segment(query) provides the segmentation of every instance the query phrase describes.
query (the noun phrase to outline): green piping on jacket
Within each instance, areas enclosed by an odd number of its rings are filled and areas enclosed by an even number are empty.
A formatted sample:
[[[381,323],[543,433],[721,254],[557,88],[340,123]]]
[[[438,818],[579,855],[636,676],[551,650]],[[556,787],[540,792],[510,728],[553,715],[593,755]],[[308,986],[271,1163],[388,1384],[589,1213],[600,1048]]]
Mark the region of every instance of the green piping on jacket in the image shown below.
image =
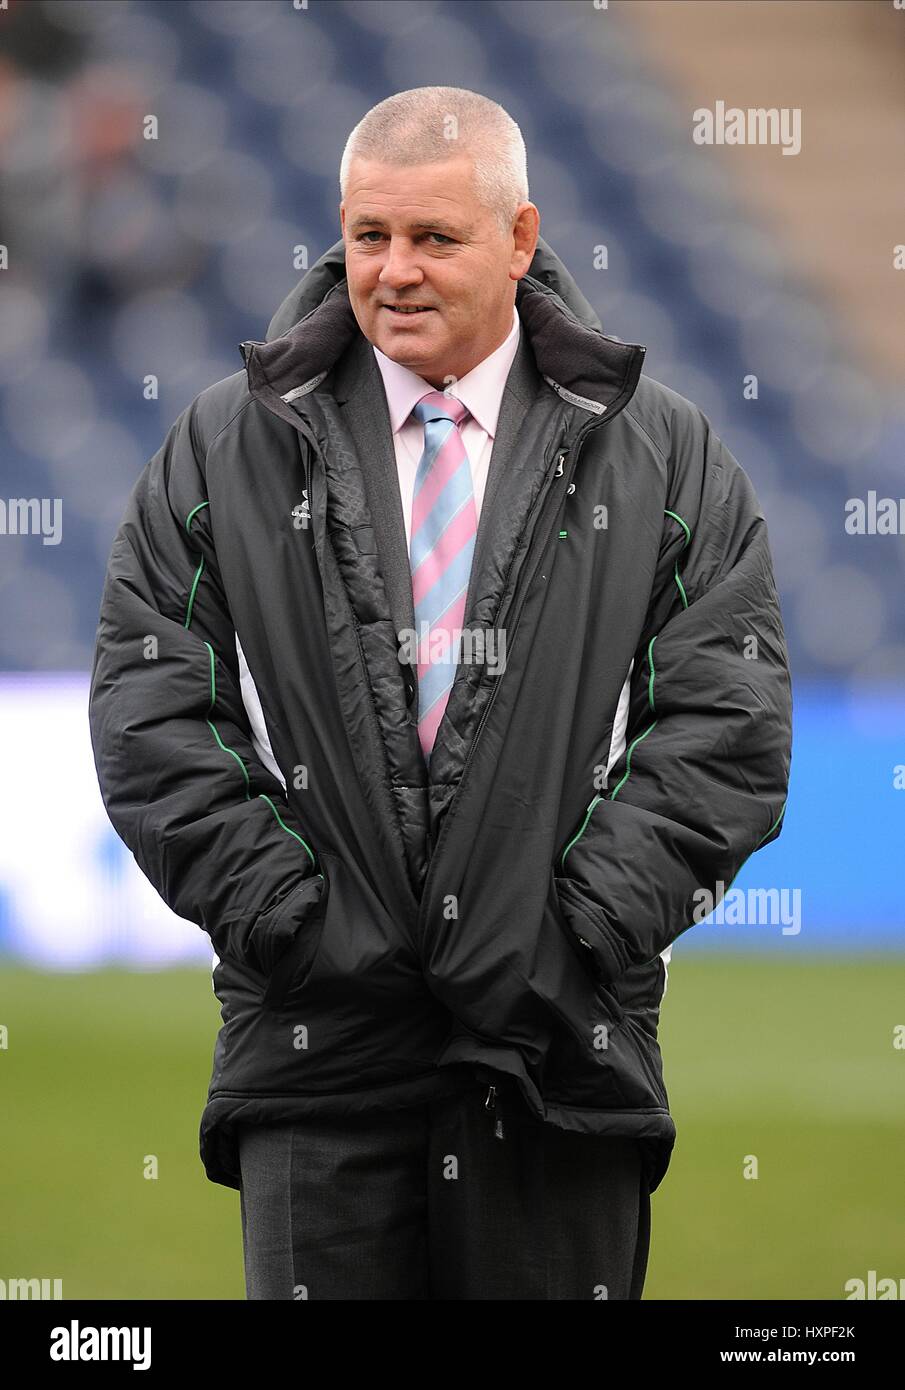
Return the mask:
[[[683,529],[685,533],[685,539],[682,549],[682,553],[687,548],[691,541],[691,532],[689,526],[679,514],[668,509],[664,509],[664,514],[673,518]],[[677,558],[674,569],[674,580],[679,592],[684,610],[688,608],[688,599],[683,583],[680,577]]]
[[[189,595],[184,622],[185,630],[190,627],[194,603],[199,583],[205,567],[205,561],[203,555],[195,573]],[[195,516],[202,510],[210,505],[209,501],[203,501],[195,506],[186,519],[185,526],[186,532],[190,533],[191,524]]]
[[[627,752],[625,773],[607,799],[613,800],[625,784],[631,772],[631,755],[635,748],[656,726],[657,721],[655,718],[650,725],[634,739]],[[564,867],[566,855],[573,846],[583,835],[593,810],[603,797],[597,793],[588,807],[580,829],[564,849],[561,859],[561,866]],[[648,644],[649,679],[648,684],[648,698],[651,712],[655,714],[654,695],[655,673],[652,652],[656,634]],[[664,509],[664,514],[675,520],[682,528],[685,534],[682,552],[686,550],[691,541],[691,529],[679,514],[669,509]],[[677,557],[674,569],[674,578],[684,610],[689,606],[686,590],[679,574],[679,562]]]
[[[185,630],[190,627],[194,602],[198,586],[206,563],[203,556],[195,573],[188,600],[184,624]]]
[[[626,767],[624,775],[610,794],[608,799],[613,800],[624,785],[630,774],[632,751],[653,730],[657,722],[656,717],[647,728],[633,740],[626,753]],[[583,834],[595,807],[604,797],[598,793],[592,800],[588,807],[580,829],[565,848],[561,857],[561,867],[564,868],[566,855]],[[648,684],[648,699],[651,712],[655,713],[654,691],[655,669],[653,659],[653,646],[656,639],[656,634],[648,644],[647,655],[650,673]]]
[[[269,805],[282,829],[288,834],[297,840],[304,848],[308,854],[311,860],[312,866],[316,868],[316,862],[313,852],[303,838],[285,824],[282,819],[277,808],[271,799],[266,795],[260,792],[259,796]]]
[[[215,668],[215,654],[213,648],[209,642],[205,641],[205,645],[208,649],[210,660],[210,676],[211,698],[208,713],[207,723],[212,732],[219,747],[234,758],[242,772],[245,783],[245,798],[250,800],[250,781],[247,769],[239,755],[222,741],[219,732],[209,716],[213,711],[216,699]]]
[[[209,641],[204,640],[209,654],[210,700],[206,721],[219,748],[233,758],[241,770],[245,785],[245,799],[250,800],[250,780],[248,771],[243,761],[236,751],[224,743],[216,726],[210,717],[214,710],[216,699],[215,651]],[[269,806],[281,828],[301,844],[310,858],[313,868],[317,867],[315,857],[310,847],[303,838],[285,824],[276,806],[269,796],[259,792],[259,797]],[[205,565],[203,555],[194,576],[187,604],[184,628],[189,630],[196,593]],[[209,501],[202,501],[190,512],[185,523],[185,529],[189,534],[192,521],[199,512],[210,505]]]
[[[755,847],[755,852],[769,837],[779,824],[783,817],[786,809],[787,800],[784,800],[782,807],[779,814],[773,824]]]
[[[191,524],[196,514],[205,508],[210,506],[209,500],[205,500],[195,506],[186,518],[185,527],[186,531],[190,533]]]
[[[723,897],[727,894],[752,855],[760,848],[769,837],[779,824],[783,817],[786,809],[787,799],[785,799],[779,814],[776,819],[766,833],[758,842],[753,849],[740,866],[726,888]]]
[[[650,725],[634,739],[626,754],[626,771],[607,799],[613,800],[624,785],[630,775],[631,765],[631,755],[634,749],[653,729],[658,722],[655,718]],[[604,798],[598,793],[588,806],[580,829],[564,849],[561,859],[561,866],[564,870],[566,855],[583,835],[595,807]],[[776,819],[739,868],[726,889],[727,893],[747,861],[764,843],[777,827],[784,816],[787,800],[784,800],[782,807]],[[655,634],[648,646],[648,661],[650,673],[648,684],[648,698],[651,712],[655,713],[654,692],[655,669],[653,659],[653,645],[656,638]]]

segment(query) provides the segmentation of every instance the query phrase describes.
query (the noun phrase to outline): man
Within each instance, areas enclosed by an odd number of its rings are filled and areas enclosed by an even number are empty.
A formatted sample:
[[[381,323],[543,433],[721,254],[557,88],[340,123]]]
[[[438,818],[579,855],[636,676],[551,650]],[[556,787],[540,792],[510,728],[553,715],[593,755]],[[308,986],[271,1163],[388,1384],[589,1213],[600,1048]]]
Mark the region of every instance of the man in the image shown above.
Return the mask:
[[[138,482],[110,558],[91,693],[91,725],[101,786],[114,824],[170,907],[208,931],[218,956],[212,979],[223,1010],[200,1146],[208,1178],[240,1190],[249,1298],[640,1299],[648,1256],[650,1196],[665,1175],[674,1138],[656,1038],[670,944],[692,923],[697,890],[732,881],[750,853],[779,834],[789,767],[790,703],[786,651],[763,518],[749,480],[694,405],[640,374],[644,350],[608,337],[560,261],[539,236],[519,129],[496,103],[458,88],[421,88],[384,100],[351,132],[342,163],[341,240],[318,261],[274,317],[266,342],[242,343],[246,370],[205,390],[179,418]]]

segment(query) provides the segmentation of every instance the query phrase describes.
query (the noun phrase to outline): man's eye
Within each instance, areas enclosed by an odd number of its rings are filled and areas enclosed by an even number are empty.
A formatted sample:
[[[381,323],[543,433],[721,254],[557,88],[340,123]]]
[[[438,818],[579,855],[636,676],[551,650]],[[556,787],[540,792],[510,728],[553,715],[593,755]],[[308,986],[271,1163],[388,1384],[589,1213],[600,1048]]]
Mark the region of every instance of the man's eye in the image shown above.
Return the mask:
[[[454,239],[444,234],[429,231],[428,236],[438,238],[441,244],[454,244]],[[376,230],[370,230],[360,234],[357,239],[363,241],[372,236],[380,237],[384,234]],[[366,244],[376,244],[370,241]]]

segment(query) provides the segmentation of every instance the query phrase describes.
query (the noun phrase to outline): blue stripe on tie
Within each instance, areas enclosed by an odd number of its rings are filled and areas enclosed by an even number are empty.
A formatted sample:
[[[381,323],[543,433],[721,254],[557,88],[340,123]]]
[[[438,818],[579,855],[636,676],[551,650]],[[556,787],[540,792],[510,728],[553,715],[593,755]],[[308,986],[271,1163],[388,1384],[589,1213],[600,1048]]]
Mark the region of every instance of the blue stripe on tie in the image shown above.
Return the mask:
[[[459,593],[467,587],[474,548],[474,536],[465,545],[446,570],[424,595],[416,606],[415,612],[418,626],[424,621],[433,626]]]
[[[437,496],[434,504],[411,539],[410,552],[410,565],[413,573],[436,545],[443,533],[459,513],[473,498],[473,488],[470,466],[466,458]]]
[[[451,656],[443,658],[435,657],[426,671],[421,675],[419,683],[419,722],[428,713],[430,708],[442,694],[451,688],[457,669],[460,640],[458,636],[450,645],[454,650],[455,659]]]

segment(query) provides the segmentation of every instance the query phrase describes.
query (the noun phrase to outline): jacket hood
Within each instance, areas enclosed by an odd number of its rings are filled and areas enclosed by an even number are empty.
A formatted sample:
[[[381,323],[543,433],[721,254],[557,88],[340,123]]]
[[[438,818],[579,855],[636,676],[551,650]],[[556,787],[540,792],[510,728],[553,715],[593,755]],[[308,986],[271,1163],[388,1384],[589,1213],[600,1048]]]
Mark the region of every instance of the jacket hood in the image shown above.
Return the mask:
[[[345,243],[341,238],[321,256],[283,300],[270,322],[266,337],[270,341],[285,334],[306,314],[317,306],[334,286],[345,278]],[[529,275],[555,292],[580,322],[600,332],[601,320],[579,289],[570,273],[551,247],[539,236],[535,254],[529,269]]]

